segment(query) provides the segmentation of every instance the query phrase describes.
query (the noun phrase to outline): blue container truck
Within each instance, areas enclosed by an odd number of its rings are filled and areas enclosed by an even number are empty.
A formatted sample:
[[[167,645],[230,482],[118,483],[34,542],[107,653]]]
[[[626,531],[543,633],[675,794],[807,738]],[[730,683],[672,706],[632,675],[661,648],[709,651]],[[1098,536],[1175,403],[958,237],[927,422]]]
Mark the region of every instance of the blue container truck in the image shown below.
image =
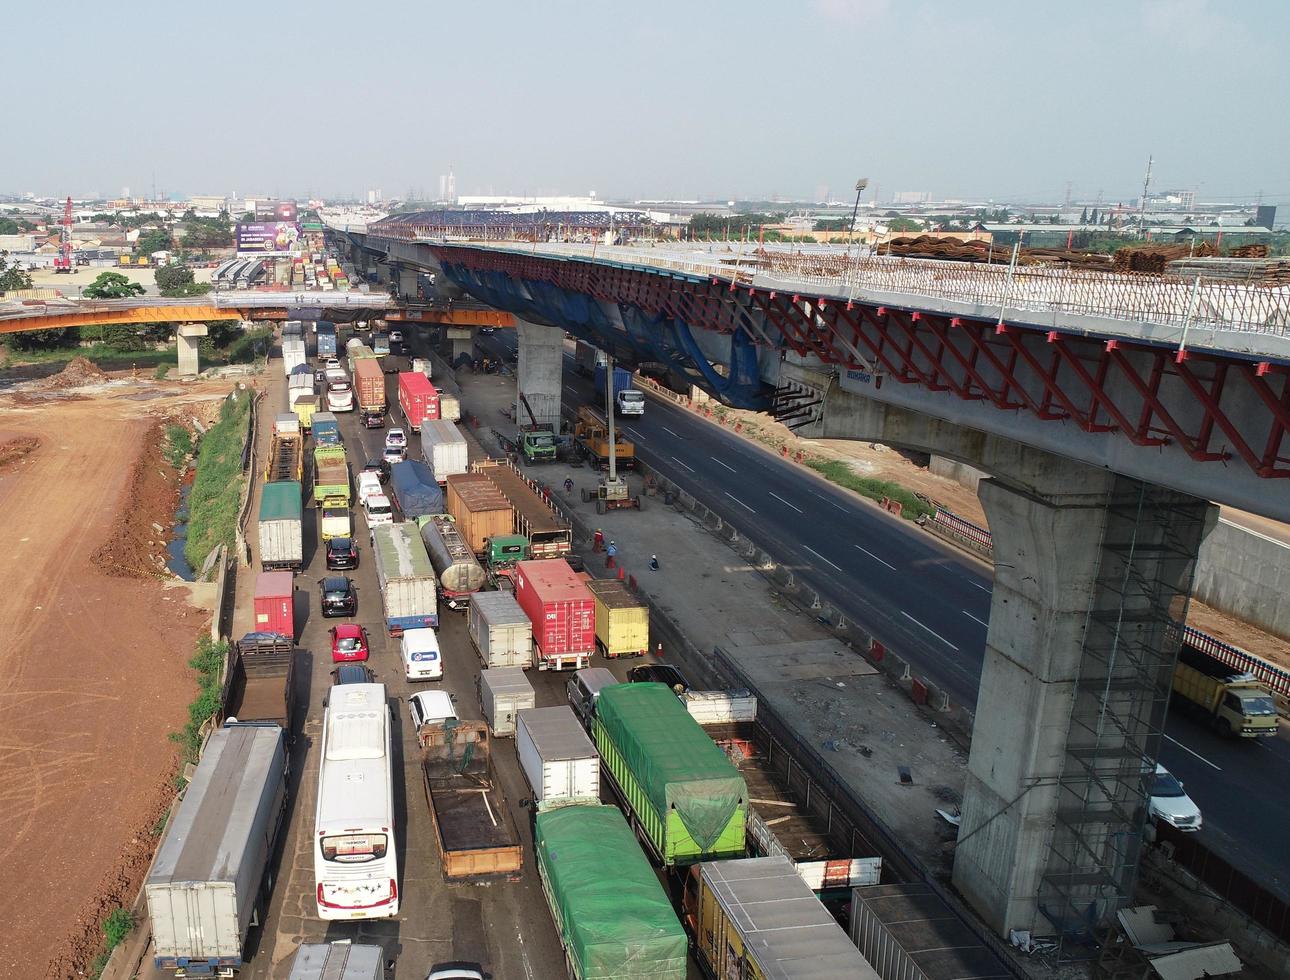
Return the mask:
[[[316,333],[317,339],[317,352],[319,358],[335,357],[337,353],[337,329],[334,323],[326,321],[318,321]]]

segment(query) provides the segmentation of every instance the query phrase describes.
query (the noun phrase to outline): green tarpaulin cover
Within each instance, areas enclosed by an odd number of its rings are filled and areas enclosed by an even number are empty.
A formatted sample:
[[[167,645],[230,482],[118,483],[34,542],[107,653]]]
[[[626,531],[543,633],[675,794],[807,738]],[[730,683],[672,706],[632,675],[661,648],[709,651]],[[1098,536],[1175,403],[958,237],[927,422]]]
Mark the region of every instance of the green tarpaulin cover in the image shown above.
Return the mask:
[[[686,977],[687,937],[658,879],[618,808],[595,805],[565,807],[540,813],[536,816],[535,839],[540,864],[563,921],[568,945],[582,971],[583,980],[607,980],[611,978],[671,978],[682,980]]]
[[[696,722],[668,686],[656,683],[633,683],[608,686],[599,695],[596,712],[604,728],[658,812],[665,820],[670,807],[675,807],[691,836],[704,850],[712,848],[740,804],[747,799],[745,782],[729,759]]]
[[[301,483],[295,481],[279,481],[265,484],[263,488],[259,516],[260,521],[266,521],[290,519],[301,520],[303,511]]]

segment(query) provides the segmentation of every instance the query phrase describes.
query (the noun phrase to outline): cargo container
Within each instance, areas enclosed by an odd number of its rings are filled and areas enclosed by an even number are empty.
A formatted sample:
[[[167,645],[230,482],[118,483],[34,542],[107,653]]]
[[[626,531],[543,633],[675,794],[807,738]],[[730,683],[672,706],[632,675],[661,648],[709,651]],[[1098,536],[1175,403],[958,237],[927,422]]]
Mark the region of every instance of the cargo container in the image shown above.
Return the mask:
[[[334,507],[348,507],[351,503],[349,473],[344,448],[338,446],[316,446],[314,450],[314,500],[318,505]]]
[[[512,594],[504,592],[477,592],[471,598],[467,612],[468,632],[485,668],[512,667],[528,668],[533,664],[532,628],[528,618]]]
[[[419,460],[404,460],[394,464],[391,468],[387,494],[397,506],[406,519],[413,520],[419,517],[444,513],[446,509],[444,494],[427,466]]]
[[[308,394],[296,398],[292,404],[293,411],[296,415],[303,431],[308,432],[311,427],[313,418],[319,408],[319,400],[316,395]]]
[[[379,526],[372,530],[372,542],[386,625],[390,635],[400,635],[404,629],[420,627],[438,628],[436,584],[437,576],[414,524],[405,522]]]
[[[451,719],[423,724],[417,733],[427,798],[433,820],[444,876],[449,879],[518,874],[523,865],[523,850],[520,837],[494,771],[487,726],[482,722]]]
[[[583,581],[579,579],[565,561],[520,561],[515,568],[515,598],[532,623],[537,665],[540,670],[575,670],[587,667],[595,647],[595,617],[594,602]]]
[[[234,644],[223,695],[224,717],[244,723],[257,722],[278,724],[290,739],[294,714],[293,681],[296,649],[290,637],[279,633],[260,631],[246,634]]]
[[[305,334],[305,323],[301,320],[287,320],[283,322],[282,333],[283,340],[290,338],[304,338]]]
[[[347,364],[352,374],[356,373],[357,364],[364,360],[370,360],[374,362],[378,360],[378,355],[368,346],[356,338],[352,338],[346,345],[346,352]]]
[[[316,394],[315,379],[313,371],[304,363],[294,368],[288,379],[288,387],[287,391],[288,405],[293,405],[297,398],[306,395]]]
[[[423,543],[439,578],[441,595],[446,605],[453,609],[465,609],[470,601],[470,597],[486,584],[487,576],[450,516],[445,514],[433,514],[417,518]]]
[[[288,481],[300,482],[303,475],[303,437],[299,430],[299,419],[293,414],[291,418],[295,431],[290,431],[282,421],[280,416],[271,435],[270,445],[265,470],[265,483]]]
[[[292,573],[287,571],[262,571],[257,575],[253,601],[255,631],[277,633],[295,639],[294,616],[294,589]]]
[[[338,421],[334,413],[327,411],[318,411],[314,413],[312,424],[312,436],[316,446],[340,445],[342,440]]]
[[[1256,678],[1229,666],[1184,643],[1179,655],[1172,682],[1173,695],[1183,708],[1209,722],[1220,734],[1230,737],[1276,737],[1279,723],[1275,702],[1270,690]]]
[[[381,946],[355,944],[349,941],[339,941],[331,943],[309,943],[298,945],[287,980],[385,980],[384,952]]]
[[[379,427],[384,424],[386,406],[384,377],[378,364],[374,359],[362,359],[357,362],[357,366],[352,368],[354,392],[364,425],[368,427]]]
[[[268,900],[265,873],[284,820],[287,793],[285,740],[282,729],[275,725],[233,725],[212,732],[194,775],[165,832],[144,887],[153,942],[155,968],[194,974],[230,973],[244,965],[243,950],[252,921],[261,921]]]
[[[486,476],[512,505],[513,513],[512,532],[528,538],[532,558],[562,558],[572,552],[572,526],[537,489],[533,483],[525,477],[511,463],[487,460],[472,464],[472,471]]]
[[[609,659],[642,656],[649,651],[649,617],[648,606],[630,592],[622,581],[615,579],[598,580],[591,579],[584,582],[595,603],[595,624],[596,644],[600,653]]]
[[[317,341],[317,356],[323,359],[336,356],[337,352],[337,328],[335,324],[327,321],[318,321],[316,333]]]
[[[398,400],[400,411],[413,432],[420,432],[424,421],[439,419],[439,394],[435,387],[424,374],[411,372],[399,372],[398,377]]]
[[[474,473],[449,476],[446,481],[446,510],[454,519],[467,544],[478,557],[487,554],[489,538],[511,535],[513,526],[513,508],[510,502],[485,475]]]
[[[433,473],[437,482],[444,484],[449,476],[466,473],[468,469],[468,449],[465,439],[453,423],[442,419],[427,421],[422,424],[420,437],[422,457]]]
[[[303,365],[307,365],[307,356],[305,342],[302,336],[294,338],[284,338],[281,344],[284,372],[284,376],[290,377],[294,369]]]
[[[610,685],[599,692],[592,731],[611,785],[622,800],[656,859],[665,866],[744,856],[748,794],[745,782],[729,758],[690,716],[670,688],[657,682]]]
[[[286,412],[275,415],[272,431],[275,434],[288,434],[301,435],[298,418],[292,412]]]
[[[413,357],[411,360],[411,371],[422,374],[428,379],[432,378],[433,374],[432,362],[429,358]]]
[[[663,888],[619,811],[609,806],[570,806],[539,813],[534,820],[534,844],[542,889],[564,950],[568,975],[575,980],[608,980],[633,976],[653,980],[686,980],[688,940]]]
[[[302,528],[303,508],[301,483],[295,481],[268,482],[263,486],[258,517],[259,558],[262,570],[290,569],[298,571],[303,567],[303,543]]]
[[[528,708],[519,712],[516,724],[516,749],[520,767],[533,793],[534,806],[539,812],[557,807],[575,805],[598,805],[600,801],[600,758],[585,730],[568,706]]]
[[[594,346],[578,339],[575,344],[575,372],[589,379],[594,377],[596,366],[606,362],[605,355]]]
[[[480,671],[475,683],[483,715],[489,726],[491,734],[495,736],[515,735],[517,712],[535,707],[535,693],[522,667],[497,667]]]
[[[696,954],[708,976],[775,977],[784,980],[880,980],[879,976],[829,912],[797,874],[790,862],[782,856],[706,862],[691,870],[694,885],[685,889],[682,908],[689,932],[695,939]]]

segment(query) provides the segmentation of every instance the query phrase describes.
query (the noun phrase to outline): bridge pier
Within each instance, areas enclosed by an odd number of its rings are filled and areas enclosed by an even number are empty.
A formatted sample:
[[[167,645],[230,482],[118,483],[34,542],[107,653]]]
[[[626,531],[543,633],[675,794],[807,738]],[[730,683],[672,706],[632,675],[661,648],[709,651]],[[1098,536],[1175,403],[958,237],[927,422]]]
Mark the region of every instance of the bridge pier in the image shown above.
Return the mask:
[[[456,327],[450,326],[445,328],[445,339],[449,342],[451,350],[450,363],[455,365],[459,357],[464,354],[473,358],[474,354],[474,329],[469,327]]]
[[[203,323],[183,323],[178,325],[177,332],[178,372],[180,376],[196,376],[199,372],[199,347],[200,339],[208,334],[208,326]]]
[[[530,322],[516,316],[518,347],[516,417],[518,424],[528,424],[528,414],[519,401],[520,394],[525,396],[538,424],[550,424],[558,433],[561,419],[561,397],[563,373],[563,329]]]

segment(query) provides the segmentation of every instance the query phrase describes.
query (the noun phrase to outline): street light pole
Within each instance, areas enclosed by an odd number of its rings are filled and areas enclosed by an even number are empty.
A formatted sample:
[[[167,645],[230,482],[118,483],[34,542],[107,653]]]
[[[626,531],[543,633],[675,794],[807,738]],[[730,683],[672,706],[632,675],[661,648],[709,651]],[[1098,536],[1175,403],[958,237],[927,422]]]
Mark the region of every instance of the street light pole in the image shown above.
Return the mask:
[[[858,214],[858,208],[863,191],[867,188],[869,182],[867,178],[862,178],[856,181],[855,187],[856,195],[851,219],[849,227],[847,253],[847,271],[849,276],[851,269],[851,253],[853,242],[855,225]]]

